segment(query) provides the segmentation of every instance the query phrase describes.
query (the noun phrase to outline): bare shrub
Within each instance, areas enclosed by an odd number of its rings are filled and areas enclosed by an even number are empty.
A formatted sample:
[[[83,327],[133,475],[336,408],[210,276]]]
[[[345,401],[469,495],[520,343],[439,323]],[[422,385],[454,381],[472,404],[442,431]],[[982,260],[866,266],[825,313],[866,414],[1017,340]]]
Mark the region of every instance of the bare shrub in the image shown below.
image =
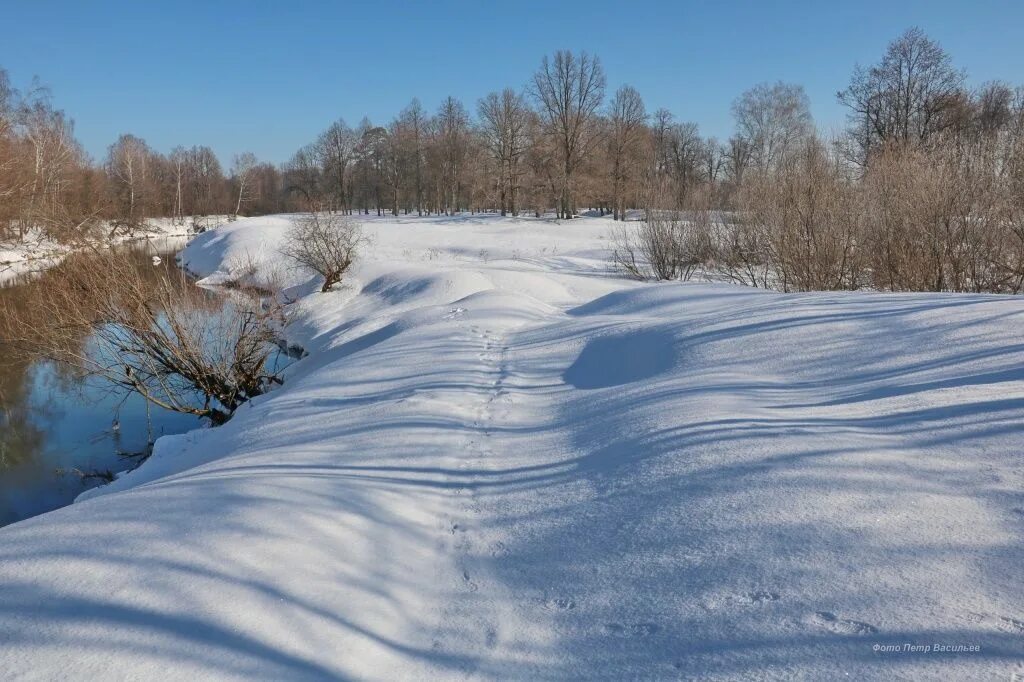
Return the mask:
[[[762,224],[741,211],[733,215],[730,220],[724,223],[717,250],[719,264],[725,275],[734,282],[752,287],[771,288],[773,279],[768,233]]]
[[[246,250],[229,258],[224,267],[227,277],[217,284],[221,287],[240,290],[259,296],[282,296],[285,288],[286,277],[285,266],[268,258],[265,252],[261,248],[255,251]]]
[[[343,277],[354,261],[358,247],[363,242],[359,223],[348,217],[338,214],[311,213],[296,219],[286,238],[283,253],[301,265],[314,271],[325,279],[320,292],[328,292],[333,285],[341,281]]]
[[[259,256],[246,249],[243,253],[235,255],[227,259],[224,268],[228,277],[219,285],[232,289],[244,289],[254,286],[255,279],[260,271],[261,261]]]
[[[1024,244],[1015,206],[1019,206],[1019,190],[1013,187],[1013,140],[1002,138],[958,138],[924,149],[894,144],[877,151],[863,182],[865,240],[871,263],[872,284],[878,288],[913,291],[950,291],[1019,293],[1024,279]]]
[[[103,379],[115,388],[139,394],[150,403],[172,411],[196,415],[217,424],[225,423],[239,406],[280,380],[268,366],[278,315],[277,308],[252,297],[237,295],[224,304],[207,291],[193,285],[183,273],[135,263],[125,255],[96,252],[71,259],[55,268],[38,284],[46,288],[33,301],[31,310],[12,310],[6,301],[0,303],[0,334],[16,351],[29,357],[59,362],[85,376]]]
[[[798,145],[776,170],[751,176],[739,194],[741,216],[735,225],[729,248],[733,279],[762,286],[776,286],[785,291],[850,289],[857,287],[860,271],[854,193],[839,164],[822,141],[811,138]]]
[[[928,167],[925,152],[902,146],[893,145],[877,154],[865,179],[863,189],[865,235],[870,244],[870,266],[873,286],[894,291],[907,290],[934,290],[941,285],[944,241],[940,233],[944,199],[948,195],[939,169]]]
[[[689,280],[693,274],[708,258],[711,252],[711,237],[708,223],[703,220],[687,219],[680,211],[652,208],[647,210],[645,220],[634,229],[624,226],[613,231],[611,238],[613,244],[612,261],[616,267],[630,276],[640,279],[675,280]]]

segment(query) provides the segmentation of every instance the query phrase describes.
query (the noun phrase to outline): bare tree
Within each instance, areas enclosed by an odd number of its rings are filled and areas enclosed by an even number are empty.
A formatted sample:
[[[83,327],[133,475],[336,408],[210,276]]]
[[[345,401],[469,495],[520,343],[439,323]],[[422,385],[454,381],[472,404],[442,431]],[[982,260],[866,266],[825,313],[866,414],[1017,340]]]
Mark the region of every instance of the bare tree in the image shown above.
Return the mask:
[[[71,202],[65,192],[71,186],[71,176],[87,164],[80,146],[74,138],[72,123],[63,112],[53,108],[48,89],[34,80],[28,92],[20,97],[15,113],[15,120],[30,155],[27,168],[30,183],[27,188],[21,219],[23,226],[43,227],[51,235],[67,231],[68,226],[63,218],[70,212],[66,210]]]
[[[358,140],[354,152],[355,156],[352,191],[357,206],[361,207],[364,214],[368,214],[372,203],[379,216],[383,212],[383,193],[385,181],[385,165],[387,161],[388,133],[384,128],[374,125],[364,117],[357,129]]]
[[[733,104],[732,109],[736,124],[737,134],[749,150],[751,161],[759,171],[764,172],[781,164],[792,150],[796,149],[813,131],[813,121],[810,113],[809,102],[802,86],[779,82],[774,84],[760,84],[742,94]]]
[[[12,236],[12,226],[18,222],[18,238],[23,237],[26,221],[17,219],[24,216],[26,200],[32,183],[27,156],[18,130],[19,94],[11,84],[6,70],[0,69],[0,239]]]
[[[964,74],[953,67],[950,57],[939,44],[931,40],[918,28],[911,28],[890,44],[881,62],[866,69],[857,65],[849,86],[837,94],[839,102],[849,108],[849,134],[854,144],[857,162],[866,165],[872,152],[884,143],[923,144],[951,125],[953,121],[949,115],[957,107],[963,88]]]
[[[296,152],[288,163],[284,165],[285,192],[300,197],[303,209],[315,211],[321,209],[323,202],[322,179],[322,172],[316,158],[316,151],[314,145],[307,145]]]
[[[726,148],[714,137],[709,137],[704,141],[700,155],[704,165],[704,170],[705,180],[713,187],[717,185],[725,162],[726,154]]]
[[[469,116],[461,102],[449,96],[441,104],[434,122],[437,134],[437,164],[436,175],[440,193],[437,210],[452,214],[460,208],[460,201],[467,168],[470,142]]]
[[[355,259],[358,247],[362,240],[360,226],[354,219],[336,214],[311,213],[295,220],[287,236],[283,253],[300,265],[315,272],[324,278],[321,292],[328,292],[334,284],[339,283]]]
[[[389,191],[392,216],[398,216],[400,201],[407,192],[407,187],[409,183],[409,144],[405,141],[409,134],[404,124],[399,120],[393,120],[385,132],[377,141],[380,145],[377,156],[380,160],[380,172]]]
[[[733,135],[724,146],[724,166],[731,185],[734,189],[739,187],[743,184],[745,173],[749,166],[752,154],[752,147],[746,139]]]
[[[613,202],[613,220],[625,220],[626,202],[626,191],[630,183],[636,181],[641,162],[641,151],[646,135],[646,112],[640,93],[628,85],[620,88],[616,93],[611,103],[608,116],[609,124],[609,154],[610,158]]]
[[[523,172],[522,160],[529,147],[529,109],[523,97],[507,87],[500,93],[490,93],[477,104],[481,122],[480,126],[486,148],[497,165],[500,212],[503,216],[509,213],[516,215],[518,205],[517,201]]]
[[[215,153],[207,146],[194,146],[187,151],[188,165],[186,192],[188,214],[195,216],[207,216],[213,214],[230,212],[233,203],[224,176],[222,167]]]
[[[597,141],[599,132],[595,118],[603,100],[606,81],[599,59],[582,52],[577,56],[567,51],[557,51],[552,61],[545,56],[533,79],[533,93],[539,105],[549,135],[555,138],[560,164],[559,217],[569,218],[574,215],[573,181],[576,172]]]
[[[115,144],[110,147],[108,154],[107,167],[116,196],[118,214],[114,227],[122,227],[129,234],[143,223],[148,212],[148,206],[150,185],[149,164],[153,153],[142,139],[127,134],[121,136]]]
[[[348,168],[353,159],[356,143],[356,135],[343,119],[339,119],[321,134],[314,147],[315,153],[320,162],[322,178],[329,194],[334,196],[334,206],[346,212],[349,208],[347,178]]]
[[[653,114],[651,130],[653,149],[653,166],[651,170],[654,178],[661,179],[671,175],[670,164],[670,142],[671,130],[674,123],[674,116],[668,109],[660,108]]]
[[[974,123],[981,134],[988,135],[1009,128],[1013,123],[1015,103],[1015,93],[1009,85],[1001,82],[989,82],[982,86],[975,97],[974,112]]]
[[[412,198],[418,214],[422,216],[423,208],[425,133],[426,115],[418,98],[414,98],[400,114],[397,122],[400,133],[395,139],[401,146],[401,156],[408,165],[413,185],[414,194]]]
[[[233,216],[237,218],[243,203],[251,199],[253,179],[253,175],[258,165],[257,157],[249,151],[234,157],[232,166],[231,175],[236,184],[237,196]]]
[[[169,162],[172,174],[174,186],[174,200],[172,212],[172,216],[176,222],[184,223],[184,186],[186,179],[186,171],[188,159],[187,150],[180,146],[173,148],[169,157]]]

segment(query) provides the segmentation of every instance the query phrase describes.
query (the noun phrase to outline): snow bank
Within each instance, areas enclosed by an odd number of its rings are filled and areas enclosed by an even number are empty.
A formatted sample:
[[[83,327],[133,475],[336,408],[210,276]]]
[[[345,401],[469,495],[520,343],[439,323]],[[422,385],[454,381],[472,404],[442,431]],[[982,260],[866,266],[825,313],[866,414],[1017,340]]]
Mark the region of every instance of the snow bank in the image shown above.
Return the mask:
[[[77,505],[0,529],[0,668],[10,677],[254,678],[602,678],[1009,679],[1024,659],[1022,418],[1024,414],[1024,299],[963,295],[777,294],[718,284],[638,285],[607,272],[606,219],[558,223],[485,217],[368,220],[371,245],[350,279],[329,294],[311,293],[298,302],[290,331],[311,353],[291,368],[284,387],[245,406],[228,425],[160,440],[151,461]],[[306,273],[286,270],[277,251],[288,217],[241,220],[193,240],[181,260],[203,276],[230,275],[231,262],[259,262],[256,275],[316,288]],[[935,652],[935,645],[978,648]]]
[[[24,276],[39,273],[57,264],[78,248],[74,245],[60,243],[46,237],[39,230],[30,230],[22,239],[12,242],[0,242],[0,286],[18,279]],[[142,240],[163,240],[191,236],[194,223],[209,230],[226,221],[228,216],[186,217],[182,223],[169,218],[160,218],[148,219],[143,229],[130,238],[120,235],[116,236],[104,245],[113,245]],[[108,228],[101,227],[99,232],[104,233]]]
[[[16,279],[53,266],[61,260],[66,254],[66,249],[59,244],[46,238],[40,232],[32,231],[24,236],[22,240],[11,243],[0,243],[0,285]]]

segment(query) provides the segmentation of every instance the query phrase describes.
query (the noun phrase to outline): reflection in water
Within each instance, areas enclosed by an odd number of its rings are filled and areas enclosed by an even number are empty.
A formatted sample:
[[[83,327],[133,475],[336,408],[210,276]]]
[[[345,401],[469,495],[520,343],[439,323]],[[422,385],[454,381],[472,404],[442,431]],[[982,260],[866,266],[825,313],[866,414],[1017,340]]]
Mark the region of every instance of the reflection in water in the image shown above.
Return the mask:
[[[117,472],[130,468],[132,462],[117,453],[143,451],[147,447],[150,426],[155,438],[164,433],[178,433],[201,426],[196,417],[154,409],[148,424],[146,403],[140,397],[113,393],[103,382],[79,380],[66,366],[45,362],[29,363],[5,353],[0,346],[0,434],[0,526],[68,504],[82,491],[101,482],[95,479],[84,479],[76,472],[108,471]],[[161,240],[157,242],[137,243],[127,247],[133,258],[153,269],[154,276],[175,269],[173,254],[184,245],[184,240]],[[13,286],[0,289],[0,294],[15,312],[27,309],[33,296],[39,293],[38,282],[47,276],[44,272],[38,280],[22,280]],[[153,265],[152,255],[161,255],[160,265]]]

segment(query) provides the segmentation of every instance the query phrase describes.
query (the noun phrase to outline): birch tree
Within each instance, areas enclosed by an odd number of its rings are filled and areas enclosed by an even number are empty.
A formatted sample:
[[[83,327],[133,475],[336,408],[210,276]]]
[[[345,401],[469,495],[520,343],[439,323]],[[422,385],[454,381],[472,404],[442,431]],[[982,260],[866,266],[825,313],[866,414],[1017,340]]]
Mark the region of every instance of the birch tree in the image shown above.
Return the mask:
[[[237,196],[233,216],[237,218],[243,203],[251,199],[253,179],[253,175],[258,165],[257,157],[252,152],[246,152],[234,157],[231,171],[231,175],[236,185]]]
[[[808,98],[802,86],[779,82],[774,84],[760,84],[743,93],[732,105],[738,135],[750,151],[751,163],[761,172],[777,167],[813,133],[813,121],[810,111]]]
[[[148,195],[149,163],[151,152],[145,141],[130,134],[124,134],[109,148],[106,166],[115,198],[116,212],[115,229],[122,228],[129,234],[141,225],[146,216]]]

